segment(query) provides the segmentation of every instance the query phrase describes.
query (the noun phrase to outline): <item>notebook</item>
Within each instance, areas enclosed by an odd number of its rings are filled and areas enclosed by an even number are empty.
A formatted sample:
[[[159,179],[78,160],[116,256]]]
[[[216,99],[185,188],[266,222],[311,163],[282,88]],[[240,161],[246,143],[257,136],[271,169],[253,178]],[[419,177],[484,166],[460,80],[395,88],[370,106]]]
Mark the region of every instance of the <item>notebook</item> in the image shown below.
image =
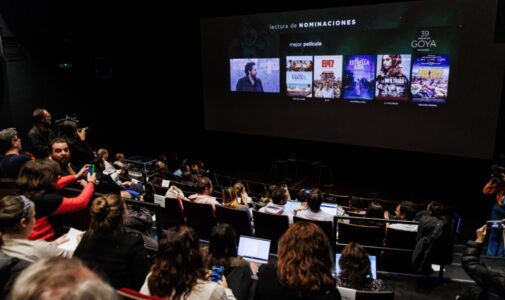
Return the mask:
[[[369,255],[369,257],[371,265],[371,269],[372,277],[373,279],[377,279],[376,259],[376,256]],[[341,254],[337,253],[336,256],[335,260],[335,264],[336,276],[337,274],[337,277],[340,272],[339,259],[340,261]]]
[[[261,239],[247,236],[240,236],[238,247],[238,256],[242,257],[247,260],[263,264],[268,262],[270,247],[270,240],[265,239]]]

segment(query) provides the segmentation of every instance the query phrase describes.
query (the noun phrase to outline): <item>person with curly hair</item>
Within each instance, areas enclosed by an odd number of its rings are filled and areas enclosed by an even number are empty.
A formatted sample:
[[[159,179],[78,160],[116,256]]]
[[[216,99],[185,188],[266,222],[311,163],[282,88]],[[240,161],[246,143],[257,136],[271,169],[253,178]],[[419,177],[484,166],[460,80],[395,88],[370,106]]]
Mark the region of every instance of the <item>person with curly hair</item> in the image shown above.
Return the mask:
[[[185,226],[179,226],[168,229],[159,243],[159,249],[155,260],[140,292],[144,294],[163,298],[192,300],[203,299],[224,299],[235,299],[231,290],[227,288],[227,284],[224,275],[222,281],[216,283],[210,281],[206,278],[208,273],[205,264],[205,260],[200,249],[200,242],[197,234],[192,228]]]
[[[337,286],[359,290],[374,291],[381,291],[385,288],[382,280],[372,278],[370,260],[366,251],[359,243],[352,242],[347,244],[342,251],[341,257],[338,263],[341,271],[337,277]]]
[[[270,264],[262,265],[258,273],[258,279],[255,296],[255,299],[277,299],[275,300],[300,298],[307,299],[313,298],[322,299],[340,299],[340,295],[336,287],[336,282],[332,275],[332,264],[331,246],[324,232],[316,224],[305,222],[296,222],[290,226],[279,241],[277,265]]]

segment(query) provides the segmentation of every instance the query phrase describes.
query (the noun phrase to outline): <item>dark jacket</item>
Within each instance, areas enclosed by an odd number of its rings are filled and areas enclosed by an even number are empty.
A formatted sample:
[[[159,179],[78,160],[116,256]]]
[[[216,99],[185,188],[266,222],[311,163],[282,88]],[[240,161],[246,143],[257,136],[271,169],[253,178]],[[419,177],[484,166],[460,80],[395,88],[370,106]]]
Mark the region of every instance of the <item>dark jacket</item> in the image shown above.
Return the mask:
[[[505,299],[505,273],[500,270],[495,270],[491,269],[484,264],[480,262],[480,256],[482,244],[477,243],[473,241],[468,241],[466,249],[462,259],[462,267],[471,278],[475,281],[478,286],[482,288],[482,291],[478,299],[487,299],[492,300]]]
[[[31,149],[33,155],[37,158],[47,158],[50,153],[49,145],[51,140],[56,137],[55,133],[49,128],[45,129],[40,128],[38,125],[34,125],[28,134],[28,138],[30,146],[30,151]]]
[[[17,277],[21,271],[25,268],[31,264],[27,261],[21,260],[20,259],[8,256],[1,251],[0,252],[0,300],[6,299],[6,297],[10,291]]]
[[[449,223],[445,217],[435,217],[427,215],[421,218],[419,222],[416,246],[412,258],[412,264],[415,271],[422,274],[429,274],[433,272],[431,264],[442,261],[446,264],[452,263],[452,242]]]
[[[323,300],[330,300],[342,299],[336,287],[328,294],[303,294],[282,285],[277,278],[277,267],[272,264],[261,265],[258,275],[258,279],[255,292],[255,299],[269,299],[282,300],[286,299]]]
[[[74,253],[74,257],[80,258],[86,265],[99,274],[105,277],[114,289],[128,288],[139,291],[144,281],[149,269],[148,257],[144,246],[144,242],[140,234],[136,233],[124,232],[109,233],[104,235],[91,235],[88,230],[84,235]]]

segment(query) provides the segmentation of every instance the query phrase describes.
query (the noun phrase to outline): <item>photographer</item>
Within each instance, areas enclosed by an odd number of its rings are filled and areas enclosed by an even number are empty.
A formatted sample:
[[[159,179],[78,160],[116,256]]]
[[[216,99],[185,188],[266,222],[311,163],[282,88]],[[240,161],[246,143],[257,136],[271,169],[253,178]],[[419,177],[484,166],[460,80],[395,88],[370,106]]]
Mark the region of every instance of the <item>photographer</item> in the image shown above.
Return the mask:
[[[457,299],[505,299],[505,273],[502,271],[497,269],[493,269],[480,262],[480,258],[481,248],[487,232],[487,225],[485,225],[476,230],[476,241],[467,241],[467,247],[462,259],[462,266],[465,271],[475,282],[480,288],[480,290],[470,288]],[[498,228],[501,232],[504,229]]]
[[[494,166],[490,181],[484,186],[483,193],[486,195],[495,195],[496,202],[493,206],[491,213],[490,220],[498,220],[505,219],[505,168],[498,166]],[[503,239],[502,230],[498,229],[491,229],[491,233],[489,239],[487,254],[489,256],[504,256],[504,243]]]
[[[66,138],[71,154],[72,152],[72,163],[79,169],[86,164],[92,161],[94,158],[93,152],[86,140],[87,129],[85,128],[78,129],[76,121],[71,120],[65,120],[58,124],[59,132],[59,137]]]

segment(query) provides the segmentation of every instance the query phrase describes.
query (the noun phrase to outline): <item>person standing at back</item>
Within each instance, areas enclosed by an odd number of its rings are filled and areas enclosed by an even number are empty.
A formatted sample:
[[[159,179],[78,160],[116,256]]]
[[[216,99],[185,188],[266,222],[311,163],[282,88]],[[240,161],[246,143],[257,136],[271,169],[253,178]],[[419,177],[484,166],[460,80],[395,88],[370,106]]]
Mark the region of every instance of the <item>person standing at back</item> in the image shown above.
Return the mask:
[[[51,125],[52,116],[46,109],[38,108],[33,111],[33,119],[35,124],[31,129],[28,134],[28,139],[32,153],[36,158],[48,158],[50,151],[49,147],[50,141],[56,137],[55,133],[48,127]]]

